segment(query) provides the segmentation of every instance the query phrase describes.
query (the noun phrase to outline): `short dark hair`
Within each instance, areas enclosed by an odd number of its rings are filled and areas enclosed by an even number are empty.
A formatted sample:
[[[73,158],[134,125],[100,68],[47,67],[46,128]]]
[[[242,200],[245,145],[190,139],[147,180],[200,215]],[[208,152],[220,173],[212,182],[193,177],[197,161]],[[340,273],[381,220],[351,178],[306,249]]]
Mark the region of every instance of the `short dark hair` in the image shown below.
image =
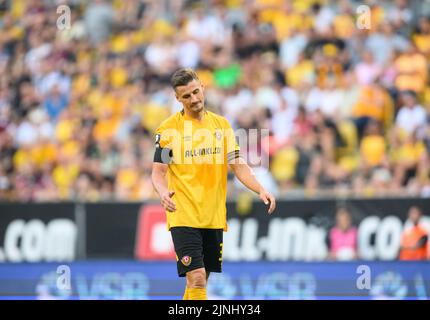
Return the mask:
[[[414,209],[418,211],[421,216],[422,214],[422,210],[420,206],[416,205],[412,205],[409,209],[409,210]]]
[[[188,84],[190,82],[194,80],[200,80],[195,72],[195,71],[190,68],[181,68],[174,72],[174,73],[171,78],[171,86],[175,89],[179,86],[184,86]]]

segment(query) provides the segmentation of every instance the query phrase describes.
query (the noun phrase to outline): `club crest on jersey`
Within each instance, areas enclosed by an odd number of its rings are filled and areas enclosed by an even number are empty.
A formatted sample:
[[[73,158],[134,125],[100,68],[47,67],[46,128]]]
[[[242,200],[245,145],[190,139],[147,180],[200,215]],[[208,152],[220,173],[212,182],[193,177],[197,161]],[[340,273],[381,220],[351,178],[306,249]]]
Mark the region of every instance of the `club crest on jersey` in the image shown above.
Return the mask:
[[[185,266],[189,266],[191,264],[192,258],[189,256],[184,256],[181,260],[182,264]]]
[[[222,138],[222,134],[220,130],[219,132],[218,129],[215,133],[215,136],[217,140],[220,140]]]

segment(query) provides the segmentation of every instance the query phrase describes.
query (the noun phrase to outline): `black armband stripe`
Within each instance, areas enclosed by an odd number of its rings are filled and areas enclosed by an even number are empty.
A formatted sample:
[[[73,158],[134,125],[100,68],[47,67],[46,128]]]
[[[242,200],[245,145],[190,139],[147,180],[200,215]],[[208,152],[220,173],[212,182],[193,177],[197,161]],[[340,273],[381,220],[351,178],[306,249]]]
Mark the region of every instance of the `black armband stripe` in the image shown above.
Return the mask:
[[[154,160],[152,161],[159,163],[169,164],[172,162],[173,154],[172,150],[168,148],[166,148],[156,147],[154,155]]]
[[[230,161],[235,159],[239,157],[240,157],[240,152],[239,150],[235,150],[233,151],[228,153],[227,156],[227,160]]]

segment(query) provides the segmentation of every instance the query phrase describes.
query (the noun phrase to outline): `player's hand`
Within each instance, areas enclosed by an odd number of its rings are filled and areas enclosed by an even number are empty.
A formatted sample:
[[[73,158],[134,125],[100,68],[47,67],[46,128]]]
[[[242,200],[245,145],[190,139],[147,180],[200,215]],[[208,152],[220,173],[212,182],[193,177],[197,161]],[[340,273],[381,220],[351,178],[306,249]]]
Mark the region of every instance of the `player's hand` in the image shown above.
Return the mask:
[[[161,200],[161,202],[162,206],[167,210],[165,211],[173,212],[176,210],[176,206],[172,199],[171,199],[175,193],[174,191],[167,191],[162,195]]]
[[[267,205],[269,205],[268,214],[272,214],[276,207],[276,201],[273,195],[270,193],[264,190],[262,190],[259,195],[261,200]]]

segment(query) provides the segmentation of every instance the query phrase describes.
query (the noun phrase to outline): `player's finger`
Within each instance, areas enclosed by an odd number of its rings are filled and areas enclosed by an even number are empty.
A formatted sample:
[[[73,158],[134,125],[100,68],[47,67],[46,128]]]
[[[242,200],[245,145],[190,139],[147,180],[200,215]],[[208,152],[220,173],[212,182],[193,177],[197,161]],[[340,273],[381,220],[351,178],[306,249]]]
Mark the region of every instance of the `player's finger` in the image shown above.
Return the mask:
[[[176,205],[174,201],[169,198],[168,197],[167,202],[168,204],[174,207],[176,207]]]
[[[264,194],[265,195],[260,195],[261,200],[267,205],[269,202],[266,195]]]
[[[175,191],[169,191],[169,196],[170,198],[174,196],[173,195],[175,194]]]
[[[268,212],[269,214],[273,213],[274,209],[275,211],[276,205],[276,201],[274,197],[272,195],[270,198],[270,206]]]
[[[166,209],[167,211],[172,212],[176,211],[176,209],[170,206],[169,205]]]
[[[166,203],[166,204],[162,206],[166,209],[164,210],[166,210],[170,212],[173,212],[177,209],[175,207]]]
[[[176,210],[176,206],[174,202],[169,198],[165,198],[167,199],[164,199],[164,202],[167,208],[168,206],[168,208],[172,210],[169,211],[174,211]]]
[[[163,201],[173,203],[173,201],[170,195],[164,195],[162,199]]]
[[[168,206],[169,210],[173,212],[174,211],[176,211],[176,207],[173,203],[173,205],[171,204]]]

